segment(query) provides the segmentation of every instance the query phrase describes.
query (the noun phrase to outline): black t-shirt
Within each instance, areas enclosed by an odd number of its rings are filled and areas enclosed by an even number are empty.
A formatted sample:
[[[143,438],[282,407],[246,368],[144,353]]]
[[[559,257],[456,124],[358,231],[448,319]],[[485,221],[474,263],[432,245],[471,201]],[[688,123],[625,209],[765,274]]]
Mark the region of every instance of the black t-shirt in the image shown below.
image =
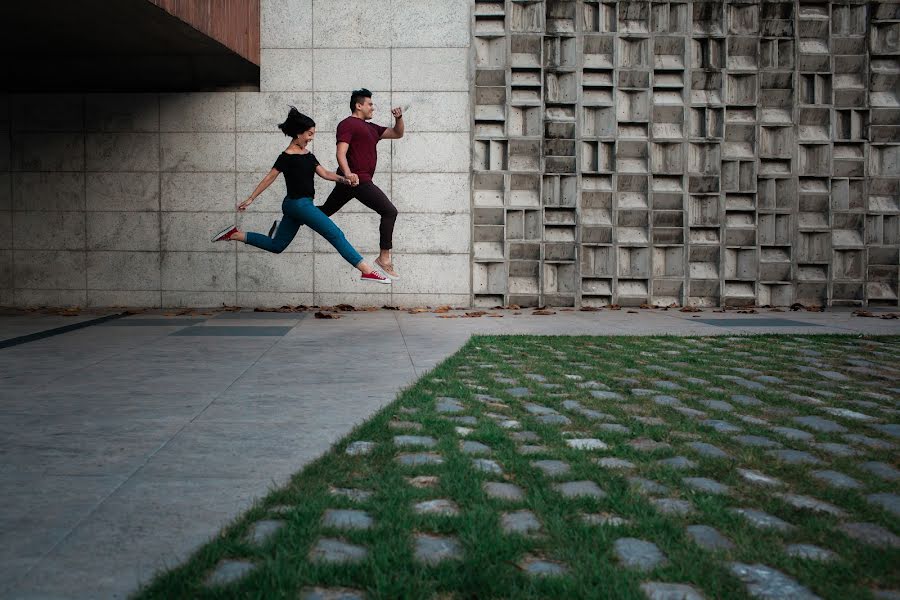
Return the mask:
[[[292,199],[301,198],[313,198],[315,194],[314,179],[315,170],[319,163],[313,153],[299,154],[290,154],[282,152],[277,159],[273,168],[283,173],[286,182],[287,192],[287,197]]]

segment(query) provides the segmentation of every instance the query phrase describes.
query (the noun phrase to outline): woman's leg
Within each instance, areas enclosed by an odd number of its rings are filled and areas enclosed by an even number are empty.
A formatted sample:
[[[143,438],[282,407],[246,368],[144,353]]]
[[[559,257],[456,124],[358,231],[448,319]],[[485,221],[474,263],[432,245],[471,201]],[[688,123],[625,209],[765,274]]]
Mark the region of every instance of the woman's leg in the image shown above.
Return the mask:
[[[303,223],[321,235],[332,244],[345,260],[355,267],[366,273],[360,265],[364,265],[362,257],[346,239],[343,233],[335,223],[310,201],[303,203],[299,209],[302,213],[301,219]],[[372,270],[366,265],[368,272]]]
[[[247,232],[243,241],[247,244],[275,253],[279,253],[283,252],[295,237],[300,227],[303,223],[296,218],[296,214],[288,214],[295,212],[293,206],[296,202],[286,201],[283,206],[284,215],[273,238],[267,236],[256,232]]]

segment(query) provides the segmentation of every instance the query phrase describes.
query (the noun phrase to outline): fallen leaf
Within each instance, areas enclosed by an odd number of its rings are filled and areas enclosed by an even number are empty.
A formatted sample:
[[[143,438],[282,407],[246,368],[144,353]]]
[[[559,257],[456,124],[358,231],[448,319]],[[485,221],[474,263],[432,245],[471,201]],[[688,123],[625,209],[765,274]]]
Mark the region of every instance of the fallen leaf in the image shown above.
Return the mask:
[[[627,313],[634,314],[638,314],[638,311],[630,310],[628,310]]]
[[[539,315],[541,316],[552,315],[556,314],[556,312],[551,310],[541,309],[536,309],[538,310],[533,311],[532,315]]]
[[[896,319],[900,318],[900,314],[896,313],[887,313],[880,316],[881,319]]]
[[[685,306],[680,309],[679,308],[680,312],[688,313],[701,312],[703,310],[695,306]]]
[[[610,310],[621,310],[621,306],[617,304],[612,304],[607,306],[607,308]]]
[[[466,312],[464,316],[467,317],[471,318],[475,318],[483,316],[487,314],[485,311],[472,311],[470,312]]]
[[[521,307],[519,305],[515,304],[511,304],[506,307],[506,308],[512,310],[520,310]]]
[[[579,309],[579,310],[583,312],[595,312],[600,311],[603,309],[599,307],[584,306]]]
[[[873,317],[877,316],[873,313],[869,311],[861,309],[859,309],[852,312],[853,316],[865,317]]]
[[[770,307],[769,312],[784,312],[783,309],[777,308],[771,308]]]
[[[239,312],[242,308],[239,306],[230,306],[222,304],[224,305],[220,309],[227,312]]]
[[[400,310],[399,307],[390,305],[384,305],[383,304],[382,309],[389,310]]]
[[[824,307],[817,305],[811,305],[806,307],[806,311],[811,312],[824,312]]]
[[[740,314],[757,314],[758,311],[754,309],[748,309],[746,310],[738,310],[737,312]]]
[[[502,314],[490,313],[486,315],[487,317],[502,318],[503,318],[503,316]]]
[[[354,306],[347,304],[338,304],[334,306],[334,310],[345,312],[353,312],[357,310]]]
[[[639,308],[644,309],[651,309],[656,307],[646,303],[642,303],[639,307]]]
[[[790,306],[790,310],[793,311],[803,310],[805,308],[803,304],[799,303],[795,303]]]
[[[275,312],[278,310],[274,308],[264,307],[256,307],[255,309],[254,307],[254,312],[263,312],[267,313],[271,312]]]
[[[318,311],[314,313],[314,317],[318,319],[337,319],[341,318],[341,315],[326,312]]]
[[[570,308],[564,308],[559,310],[561,311],[559,312],[574,312],[574,309]]]
[[[439,314],[441,315],[437,315],[437,318],[448,319],[455,318],[459,318],[459,315]]]
[[[362,309],[361,310],[368,312],[374,312],[379,310],[379,308],[378,307],[370,306]]]
[[[410,314],[417,314],[426,312],[430,312],[428,308],[416,307],[418,308],[413,308],[406,311]]]
[[[450,311],[451,307],[448,305],[444,305],[438,307],[431,312],[438,313],[445,313]]]

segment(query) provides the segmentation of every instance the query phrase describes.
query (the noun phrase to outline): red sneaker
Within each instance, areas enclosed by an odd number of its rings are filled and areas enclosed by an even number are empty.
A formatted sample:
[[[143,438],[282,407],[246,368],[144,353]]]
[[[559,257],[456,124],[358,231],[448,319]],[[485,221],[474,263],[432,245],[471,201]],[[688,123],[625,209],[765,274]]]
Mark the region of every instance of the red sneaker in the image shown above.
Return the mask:
[[[234,234],[238,232],[237,226],[230,226],[214,236],[211,241],[213,242],[226,241],[230,240]]]
[[[361,274],[360,280],[373,282],[381,284],[391,284],[391,280],[380,273],[374,270],[367,274]]]

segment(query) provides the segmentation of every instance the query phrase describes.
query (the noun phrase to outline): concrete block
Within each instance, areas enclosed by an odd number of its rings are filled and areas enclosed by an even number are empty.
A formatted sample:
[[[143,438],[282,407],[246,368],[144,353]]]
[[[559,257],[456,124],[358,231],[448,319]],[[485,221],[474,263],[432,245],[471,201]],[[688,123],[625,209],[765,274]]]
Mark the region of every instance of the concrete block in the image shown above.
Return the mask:
[[[83,212],[67,212],[51,211],[33,212],[13,212],[13,247],[17,250],[84,250],[85,246],[85,224]]]
[[[236,153],[234,133],[162,133],[160,137],[160,171],[183,171],[190,172],[207,171],[223,173],[235,170],[235,157]]]
[[[313,69],[316,91],[341,91],[347,93],[349,103],[349,92],[362,87],[372,90],[391,88],[391,69],[392,51],[387,49],[372,49],[357,53],[341,49],[316,49]]]
[[[468,135],[460,133],[409,133],[395,144],[392,167],[394,172],[428,172],[435,173],[468,172],[470,167],[470,144]]]
[[[393,293],[434,294],[469,294],[471,290],[470,283],[470,262],[468,253],[464,254],[443,255],[435,254],[413,254],[399,253],[393,256],[394,262],[404,277],[392,284]]]
[[[377,253],[379,249],[379,237],[378,230],[380,218],[373,210],[366,213],[347,213],[342,211],[332,216],[332,219],[343,232],[345,236],[352,246],[363,255]],[[316,253],[336,253],[334,247],[320,235],[313,234],[313,247]]]
[[[85,192],[85,203],[87,211],[158,211],[160,207],[160,177],[158,173],[137,173],[126,172],[122,173],[86,173]]]
[[[301,292],[313,293],[313,255],[308,253],[296,253],[276,255],[268,253],[262,253],[238,252],[237,289],[246,291]]]
[[[394,173],[392,177],[393,191],[391,198],[400,213],[470,213],[470,176],[465,173]]]
[[[74,211],[85,210],[85,175],[81,173],[51,172],[38,172],[12,173],[12,209],[19,211]]]
[[[14,132],[82,132],[84,125],[84,104],[83,97],[78,94],[12,94],[11,99],[11,125]]]
[[[162,253],[161,262],[161,286],[164,291],[213,292],[230,291],[233,300],[236,281],[236,259],[232,252],[170,252]],[[198,304],[198,306],[211,306],[216,304]],[[162,304],[167,305],[164,295]]]
[[[159,125],[159,98],[157,94],[87,94],[84,99],[85,107],[85,130],[90,131],[115,132],[149,132],[158,131]]]
[[[159,131],[164,132],[210,132],[235,131],[235,94],[228,92],[193,92],[178,94],[160,94],[159,99]]]
[[[12,174],[8,172],[0,172],[0,211],[12,210]]]
[[[13,242],[12,211],[0,211],[0,249],[11,249],[13,246]]]
[[[411,106],[404,116],[405,132],[436,132],[440,131],[469,132],[471,127],[470,102],[470,94],[462,92],[395,92],[393,96],[393,106]]]
[[[207,291],[163,290],[161,293],[161,305],[164,307],[211,307],[232,306],[236,306],[236,293],[233,291]]]
[[[78,251],[32,250],[16,250],[14,268],[14,279],[17,289],[70,290],[83,290],[85,285],[85,253],[82,249]]]
[[[87,297],[86,306],[91,307],[126,307],[157,308],[161,307],[161,295],[159,291],[105,290],[89,290],[87,292]]]
[[[316,49],[323,48],[387,48],[391,46],[391,0],[368,0],[363,4],[341,0],[313,0],[313,26],[312,35]],[[361,58],[366,54],[364,50],[360,52],[346,52],[346,58],[349,63]]]
[[[372,284],[365,284],[369,286],[370,291],[364,292],[316,292],[313,296],[313,304],[320,306],[331,306],[343,303],[350,304],[356,307],[382,306],[388,304],[392,304],[392,295],[388,285]],[[372,290],[377,285],[379,289]],[[379,288],[387,288],[383,290]]]
[[[12,290],[13,282],[13,255],[11,251],[6,249],[0,250],[0,290],[8,291]],[[0,303],[0,307],[5,304]]]
[[[394,92],[401,91],[469,91],[469,57],[467,48],[410,48],[410,49],[393,49],[391,67],[391,88]]]
[[[83,134],[77,133],[56,133],[51,135],[43,133],[19,133],[12,136],[10,167],[15,171],[80,171],[85,169],[85,143]]]
[[[160,232],[159,213],[155,212],[115,211],[117,212],[94,212],[86,213],[87,243],[87,250],[160,251]],[[197,233],[202,236],[202,231]]]
[[[237,92],[236,97],[236,129],[240,132],[262,132],[267,133],[276,132],[281,133],[277,126],[284,121],[291,106],[295,106],[300,112],[313,118],[317,123],[317,131],[322,128],[318,120],[314,115],[313,92]]]
[[[18,307],[72,307],[85,306],[87,301],[87,293],[82,289],[22,289],[18,288],[14,290],[14,304]]]
[[[290,140],[279,131],[271,133],[237,133],[237,158],[236,162],[238,171],[266,172],[270,170],[280,154],[289,145]],[[252,188],[246,192],[248,196]]]
[[[230,225],[234,224],[235,218],[235,213],[179,212],[160,214],[160,234],[158,240],[160,250],[165,251],[234,252],[235,243],[212,243],[210,240],[215,233]]]
[[[351,114],[350,105],[350,95],[353,88],[347,88],[346,90],[334,91],[316,91],[313,95],[313,104],[311,117],[316,121],[319,136],[326,134],[333,137],[338,123]],[[373,93],[372,100],[375,107],[375,115],[373,122],[387,126],[393,122],[390,111],[392,105],[391,92],[368,88]]]
[[[7,121],[0,121],[0,171],[9,171],[11,168],[11,144],[9,122]]]
[[[468,47],[470,42],[470,6],[468,0],[447,0],[435,3],[428,3],[417,0],[393,0],[391,4],[390,17],[391,40],[394,48],[409,47]]]
[[[315,303],[313,294],[308,292],[280,292],[258,291],[237,291],[237,306],[248,307],[279,307],[284,306],[311,305]]]
[[[125,252],[95,251],[87,253],[86,264],[88,290],[117,290],[140,291],[156,290],[155,304],[159,304],[160,274],[160,252]]]
[[[451,254],[468,253],[470,248],[471,233],[471,223],[470,216],[465,214],[399,214],[394,231],[394,247],[396,252],[405,253],[431,252]]]
[[[141,172],[158,171],[160,164],[159,160],[160,152],[158,135],[150,133],[88,133],[85,141],[86,155],[86,171],[136,171]]]
[[[266,236],[274,220],[283,220],[284,216],[281,212],[267,212],[250,210],[237,215],[237,225],[243,231],[252,231]],[[309,253],[313,251],[313,238],[319,236],[306,226],[302,226],[293,240],[283,254]],[[263,255],[276,256],[272,253],[249,245],[238,243],[238,252],[258,253]],[[222,227],[227,226],[227,219],[222,222]]]
[[[314,258],[314,265],[315,291],[316,296],[321,293],[372,294],[385,294],[389,292],[388,286],[359,280],[360,272],[344,260],[336,251],[325,253],[315,253]],[[365,260],[371,264],[372,256],[364,256]]]
[[[263,49],[261,51],[260,78],[260,92],[293,91],[311,91],[313,73],[312,50],[302,49]]]
[[[312,46],[312,0],[264,0],[260,6],[260,40],[262,48],[308,48]]]
[[[160,204],[162,211],[200,211],[233,212],[237,203],[235,193],[235,174],[229,173],[172,173],[159,173]]]

